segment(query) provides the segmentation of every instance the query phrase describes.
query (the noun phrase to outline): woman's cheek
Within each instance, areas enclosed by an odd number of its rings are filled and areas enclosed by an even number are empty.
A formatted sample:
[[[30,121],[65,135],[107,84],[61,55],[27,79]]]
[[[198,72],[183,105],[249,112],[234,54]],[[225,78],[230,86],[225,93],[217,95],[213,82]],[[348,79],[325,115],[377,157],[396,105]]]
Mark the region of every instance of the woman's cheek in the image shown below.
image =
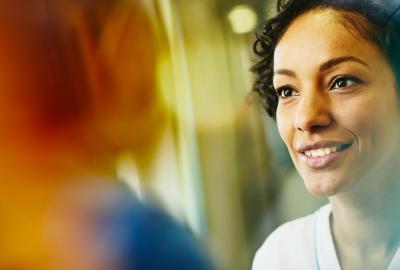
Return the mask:
[[[387,128],[385,119],[388,113],[387,111],[390,106],[389,104],[383,104],[375,94],[374,89],[365,89],[366,92],[347,100],[342,100],[342,102],[333,104],[334,108],[336,108],[334,117],[337,123],[337,125],[340,129],[344,129],[351,133],[358,145],[358,151],[364,155],[368,155],[368,153],[374,149],[374,145],[379,142],[383,142]]]
[[[282,139],[290,150],[291,141],[292,141],[294,135],[294,131],[293,127],[294,127],[293,123],[294,119],[293,120],[294,115],[291,112],[291,111],[284,107],[278,105],[276,116],[277,125],[279,133]]]

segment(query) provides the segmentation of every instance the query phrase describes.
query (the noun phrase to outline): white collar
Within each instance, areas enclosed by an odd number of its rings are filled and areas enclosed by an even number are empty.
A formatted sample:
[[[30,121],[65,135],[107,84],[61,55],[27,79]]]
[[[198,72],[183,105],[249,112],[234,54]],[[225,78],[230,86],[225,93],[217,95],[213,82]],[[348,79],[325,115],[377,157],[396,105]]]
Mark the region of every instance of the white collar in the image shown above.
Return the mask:
[[[341,270],[340,265],[337,256],[331,232],[330,227],[330,223],[331,205],[327,204],[319,209],[316,214],[315,237],[316,258],[317,266],[318,270]]]

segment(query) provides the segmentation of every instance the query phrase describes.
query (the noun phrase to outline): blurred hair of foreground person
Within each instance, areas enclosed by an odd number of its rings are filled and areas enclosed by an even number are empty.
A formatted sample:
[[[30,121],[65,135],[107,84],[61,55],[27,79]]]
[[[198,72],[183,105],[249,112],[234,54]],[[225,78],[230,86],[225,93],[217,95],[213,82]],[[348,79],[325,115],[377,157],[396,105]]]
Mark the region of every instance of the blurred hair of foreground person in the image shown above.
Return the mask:
[[[393,6],[394,1],[343,0],[278,0],[278,15],[263,24],[257,33],[257,39],[254,48],[261,60],[252,68],[257,75],[254,89],[261,97],[270,116],[276,119],[279,132],[288,149],[294,164],[309,192],[315,195],[328,197],[330,202],[313,214],[282,225],[270,235],[256,254],[253,265],[253,270],[292,269],[400,269],[400,172],[399,168],[400,154],[399,144],[400,132],[399,90],[400,74],[400,39],[399,4]]]
[[[193,269],[187,265],[197,262],[199,269],[210,269],[200,263],[202,256],[191,235],[155,207],[142,205],[115,180],[115,163],[121,152],[129,151],[139,172],[145,169],[151,161],[153,152],[162,133],[166,115],[165,110],[157,92],[155,78],[157,43],[150,21],[141,1],[107,0],[42,0],[38,1],[17,0],[0,2],[0,108],[0,166],[2,187],[0,191],[0,269],[77,269],[93,270],[112,269],[162,269],[157,267],[134,266],[140,259],[128,254],[146,254],[151,249],[154,254],[151,259],[175,269]],[[152,240],[146,243],[146,233],[157,235],[164,245],[170,244],[169,260],[165,260],[166,250]],[[179,267],[171,262],[175,260],[187,260]],[[174,246],[170,240],[174,237],[183,243]],[[146,226],[150,219],[161,227]],[[134,253],[136,247],[142,251]]]

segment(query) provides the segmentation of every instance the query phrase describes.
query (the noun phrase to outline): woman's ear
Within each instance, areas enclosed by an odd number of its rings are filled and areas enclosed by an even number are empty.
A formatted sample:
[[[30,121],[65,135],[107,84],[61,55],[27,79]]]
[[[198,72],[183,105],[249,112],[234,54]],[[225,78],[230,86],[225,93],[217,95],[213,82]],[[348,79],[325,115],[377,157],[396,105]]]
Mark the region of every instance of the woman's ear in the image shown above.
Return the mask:
[[[146,9],[137,2],[124,1],[111,4],[104,4],[105,7],[93,9],[85,8],[83,4],[74,11],[70,12],[72,30],[76,33],[90,90],[91,105],[94,111],[105,112],[109,109],[113,111],[117,108],[123,110],[132,112],[134,108],[138,109],[152,102],[155,97],[156,79],[156,40],[150,17]],[[97,13],[88,15],[88,12]],[[107,13],[103,12],[107,8]]]
[[[72,31],[75,33],[88,83],[88,88],[90,115],[85,127],[84,133],[88,136],[98,134],[96,147],[118,151],[127,150],[139,157],[151,156],[154,149],[164,128],[166,120],[166,111],[157,89],[156,78],[157,62],[156,64],[157,52],[156,37],[150,15],[140,1],[107,1],[99,0],[95,3],[85,0],[74,3],[76,7],[74,11],[69,13]]]
[[[69,26],[75,35],[77,44],[81,54],[82,62],[88,85],[87,88],[90,102],[89,106],[95,111],[106,108],[103,103],[108,99],[109,92],[108,89],[110,88],[112,79],[110,75],[110,69],[107,65],[107,61],[99,51],[99,42],[100,34],[97,32],[102,30],[105,18],[105,16],[99,16],[98,11],[98,7],[94,8],[87,4],[88,0],[81,3],[71,5],[71,11],[67,13]],[[92,21],[88,19],[92,17]],[[89,15],[88,13],[94,13]]]

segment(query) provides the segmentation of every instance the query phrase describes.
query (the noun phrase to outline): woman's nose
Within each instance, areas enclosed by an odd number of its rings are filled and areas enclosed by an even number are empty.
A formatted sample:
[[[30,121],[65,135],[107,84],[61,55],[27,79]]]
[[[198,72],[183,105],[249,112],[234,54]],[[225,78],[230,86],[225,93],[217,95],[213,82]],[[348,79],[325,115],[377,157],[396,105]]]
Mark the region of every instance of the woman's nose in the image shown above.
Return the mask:
[[[302,131],[314,131],[321,128],[326,127],[330,125],[332,121],[332,117],[330,109],[329,98],[325,95],[321,93],[317,93],[313,92],[302,96],[297,108],[295,118],[294,124],[296,129]]]

